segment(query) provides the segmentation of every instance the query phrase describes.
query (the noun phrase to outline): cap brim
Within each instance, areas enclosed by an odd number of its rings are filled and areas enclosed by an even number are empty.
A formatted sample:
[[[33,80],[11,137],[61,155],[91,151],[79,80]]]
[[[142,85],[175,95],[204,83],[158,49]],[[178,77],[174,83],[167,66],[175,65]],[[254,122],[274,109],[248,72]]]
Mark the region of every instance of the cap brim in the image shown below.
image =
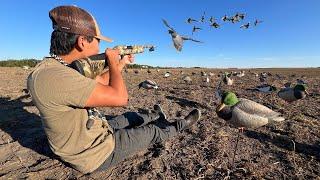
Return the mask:
[[[113,42],[113,40],[107,37],[100,35],[96,36],[95,37],[101,40],[103,40],[107,42]]]

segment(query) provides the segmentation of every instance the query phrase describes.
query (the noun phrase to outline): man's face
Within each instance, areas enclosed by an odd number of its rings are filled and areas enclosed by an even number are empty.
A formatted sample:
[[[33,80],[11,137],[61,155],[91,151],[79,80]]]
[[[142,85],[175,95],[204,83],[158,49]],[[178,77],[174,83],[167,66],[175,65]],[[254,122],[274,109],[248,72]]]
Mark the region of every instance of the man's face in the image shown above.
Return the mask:
[[[86,49],[87,53],[86,51],[86,56],[88,57],[92,55],[98,54],[99,52],[99,47],[100,39],[98,39],[94,37],[92,42],[87,41],[88,43]]]
[[[100,40],[94,37],[93,38],[93,39],[90,43],[84,36],[80,36],[78,39],[78,47],[80,48],[79,51],[82,54],[83,58],[86,57],[88,57],[99,53],[99,44]]]

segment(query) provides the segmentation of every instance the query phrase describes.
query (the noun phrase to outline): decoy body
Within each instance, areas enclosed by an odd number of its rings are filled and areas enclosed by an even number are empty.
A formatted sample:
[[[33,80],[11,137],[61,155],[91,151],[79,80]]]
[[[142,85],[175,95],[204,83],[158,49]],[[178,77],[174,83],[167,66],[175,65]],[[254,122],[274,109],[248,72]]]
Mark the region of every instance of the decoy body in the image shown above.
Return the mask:
[[[281,114],[272,110],[267,107],[253,101],[247,99],[241,98],[238,99],[234,93],[230,92],[224,92],[221,99],[221,104],[216,108],[217,116],[225,120],[230,124],[235,127],[242,128],[258,128],[267,124],[275,122],[279,122],[285,120],[284,118],[279,115]]]
[[[142,82],[139,84],[139,90],[142,86],[142,88],[149,89],[158,89],[159,88],[157,84],[155,84],[157,83],[151,80],[146,80]]]
[[[275,91],[278,89],[276,87],[271,85],[266,84],[262,84],[264,85],[257,86],[254,90],[261,92],[268,93],[270,93]]]
[[[292,102],[297,100],[305,98],[308,94],[308,93],[306,89],[306,85],[300,84],[298,84],[293,87],[290,87],[290,85],[282,89],[278,92],[278,96],[282,99],[288,102]]]

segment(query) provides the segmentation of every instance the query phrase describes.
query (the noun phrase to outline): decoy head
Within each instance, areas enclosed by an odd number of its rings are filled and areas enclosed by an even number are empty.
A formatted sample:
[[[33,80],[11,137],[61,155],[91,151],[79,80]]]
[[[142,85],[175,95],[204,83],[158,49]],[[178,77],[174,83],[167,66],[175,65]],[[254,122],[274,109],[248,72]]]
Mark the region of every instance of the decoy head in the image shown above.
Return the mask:
[[[293,91],[294,89],[294,95],[297,99],[301,99],[307,97],[305,96],[309,94],[306,89],[306,85],[302,84],[298,84],[294,87]]]
[[[221,99],[221,104],[217,107],[216,112],[219,112],[227,106],[231,107],[237,104],[239,101],[235,93],[231,92],[224,92]]]
[[[277,88],[274,86],[270,86],[270,90],[273,91],[277,91]]]

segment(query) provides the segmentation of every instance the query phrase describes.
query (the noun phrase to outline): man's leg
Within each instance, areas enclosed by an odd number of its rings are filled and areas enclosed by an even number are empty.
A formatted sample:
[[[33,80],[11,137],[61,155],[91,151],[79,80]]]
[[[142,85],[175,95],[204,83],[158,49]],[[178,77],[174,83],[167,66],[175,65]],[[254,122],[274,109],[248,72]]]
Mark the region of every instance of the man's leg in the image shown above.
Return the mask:
[[[123,114],[115,117],[109,120],[108,119],[108,124],[115,130],[123,129],[126,128],[130,128],[144,125],[159,118],[159,115],[157,115],[153,113],[146,114],[142,114],[134,112],[127,112]]]
[[[161,142],[176,135],[179,132],[189,127],[193,124],[200,119],[201,114],[199,110],[194,110],[184,119],[178,120],[165,127],[160,127],[156,125],[158,123],[146,125],[138,128],[126,129],[120,129],[114,133],[115,141],[115,148],[113,152],[101,166],[96,170],[105,170],[117,164],[122,161],[126,158],[135,153],[148,147],[152,144],[156,143]]]
[[[158,119],[159,118],[166,118],[166,116],[164,114],[160,105],[155,105],[154,108],[154,110],[149,113],[144,114],[140,113],[132,112],[127,112],[121,115],[115,117],[109,120],[108,119],[108,124],[115,130],[127,128],[137,127],[138,126],[142,126],[147,124]]]

